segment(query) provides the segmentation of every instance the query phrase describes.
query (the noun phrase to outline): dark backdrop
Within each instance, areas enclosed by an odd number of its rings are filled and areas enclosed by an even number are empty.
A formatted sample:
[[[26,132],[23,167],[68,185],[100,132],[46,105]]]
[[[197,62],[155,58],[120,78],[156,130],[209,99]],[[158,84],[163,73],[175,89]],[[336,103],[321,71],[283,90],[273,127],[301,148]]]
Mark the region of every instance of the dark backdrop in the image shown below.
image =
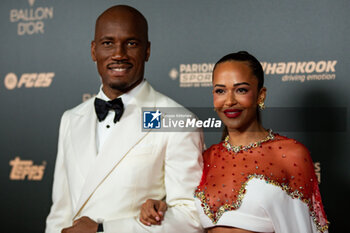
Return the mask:
[[[266,77],[267,97],[266,104],[269,108],[262,117],[266,127],[273,127],[282,134],[299,140],[309,148],[321,182],[320,187],[326,212],[331,223],[330,232],[347,232],[347,209],[350,175],[349,168],[349,128],[348,124],[349,92],[349,17],[350,5],[348,0],[328,1],[324,0],[294,1],[267,0],[175,1],[153,0],[146,1],[138,0],[125,1],[61,0],[1,0],[0,11],[0,62],[0,100],[1,192],[1,214],[3,231],[20,232],[44,232],[45,220],[51,204],[51,188],[56,153],[59,119],[63,111],[80,103],[98,92],[100,81],[95,66],[90,57],[90,43],[93,37],[94,23],[98,15],[112,4],[128,4],[140,10],[149,21],[149,32],[152,48],[150,61],[146,65],[146,78],[154,87],[187,107],[212,107],[210,79],[210,66],[223,55],[240,50],[246,50],[255,55],[264,65]],[[221,133],[206,133],[206,145],[218,142]],[[309,127],[319,121],[323,124]]]

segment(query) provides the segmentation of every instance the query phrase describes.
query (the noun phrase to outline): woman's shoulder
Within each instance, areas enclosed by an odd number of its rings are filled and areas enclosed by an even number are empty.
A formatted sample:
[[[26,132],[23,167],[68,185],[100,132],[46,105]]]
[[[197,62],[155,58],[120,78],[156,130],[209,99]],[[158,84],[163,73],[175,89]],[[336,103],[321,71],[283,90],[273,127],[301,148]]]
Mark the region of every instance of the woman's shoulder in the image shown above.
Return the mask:
[[[275,140],[272,141],[271,145],[272,145],[277,148],[291,154],[302,155],[309,154],[309,151],[305,145],[298,141],[292,138],[291,138],[277,134],[275,134]]]
[[[312,160],[310,156],[310,153],[306,146],[297,140],[276,134],[275,139],[271,144],[271,146],[276,150],[274,150],[278,156],[279,154],[283,155],[278,157],[284,158],[281,161],[290,165],[291,163],[293,166],[290,167],[294,167],[294,165],[303,165],[302,167],[307,168],[311,166],[312,164]]]

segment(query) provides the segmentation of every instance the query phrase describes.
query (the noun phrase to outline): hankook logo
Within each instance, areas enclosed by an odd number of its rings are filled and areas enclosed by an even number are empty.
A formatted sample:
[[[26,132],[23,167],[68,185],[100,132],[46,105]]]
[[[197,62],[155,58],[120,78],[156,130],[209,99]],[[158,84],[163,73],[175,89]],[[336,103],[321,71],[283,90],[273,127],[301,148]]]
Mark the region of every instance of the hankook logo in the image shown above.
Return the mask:
[[[16,74],[11,72],[6,75],[4,79],[4,83],[5,87],[9,90],[12,90],[16,88],[23,88],[21,87],[30,88],[45,88],[50,86],[55,75],[55,73],[54,72],[42,73],[24,73],[20,76],[19,80]]]
[[[336,71],[335,67],[337,63],[337,60],[322,60],[318,61],[314,61],[280,62],[271,63],[267,62],[263,62],[261,63],[264,70],[265,75],[269,76],[274,75],[281,75],[281,82],[294,81],[303,82],[307,81],[322,80],[334,80],[336,77]]]
[[[45,28],[44,20],[51,19],[53,18],[53,7],[42,7],[40,6],[36,8],[32,8],[36,0],[28,0],[30,8],[24,9],[11,9],[9,16],[10,22],[17,23],[17,34],[21,36],[26,35],[40,34],[44,34]]]

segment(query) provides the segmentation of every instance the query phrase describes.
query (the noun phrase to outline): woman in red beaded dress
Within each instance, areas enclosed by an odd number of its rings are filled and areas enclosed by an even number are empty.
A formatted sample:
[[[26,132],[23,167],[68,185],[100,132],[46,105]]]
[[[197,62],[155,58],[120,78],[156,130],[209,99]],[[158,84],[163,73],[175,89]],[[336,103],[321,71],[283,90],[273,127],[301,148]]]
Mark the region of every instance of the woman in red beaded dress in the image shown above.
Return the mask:
[[[195,202],[202,225],[210,233],[238,233],[261,232],[290,233],[328,232],[328,224],[322,203],[312,161],[307,148],[300,143],[294,140],[264,129],[259,119],[259,109],[263,109],[266,95],[266,89],[263,85],[264,81],[263,70],[258,60],[247,52],[239,52],[226,55],[215,64],[213,75],[213,97],[214,107],[218,115],[225,125],[223,141],[210,147],[203,154],[204,162],[203,175],[200,183],[195,192]],[[148,224],[160,224],[161,216],[156,216],[149,209],[160,205],[163,213],[165,209],[165,202],[149,200],[144,205],[140,217],[141,222]]]

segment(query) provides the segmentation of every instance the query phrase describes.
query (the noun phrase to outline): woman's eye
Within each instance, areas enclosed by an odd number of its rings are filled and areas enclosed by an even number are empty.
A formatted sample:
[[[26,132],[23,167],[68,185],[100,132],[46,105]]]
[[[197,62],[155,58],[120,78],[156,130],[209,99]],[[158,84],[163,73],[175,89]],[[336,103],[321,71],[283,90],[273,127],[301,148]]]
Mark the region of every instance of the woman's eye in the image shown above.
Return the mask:
[[[237,91],[239,93],[246,93],[248,90],[245,88],[238,88]]]
[[[214,92],[218,94],[220,94],[224,93],[224,90],[222,89],[215,89],[215,91]]]

